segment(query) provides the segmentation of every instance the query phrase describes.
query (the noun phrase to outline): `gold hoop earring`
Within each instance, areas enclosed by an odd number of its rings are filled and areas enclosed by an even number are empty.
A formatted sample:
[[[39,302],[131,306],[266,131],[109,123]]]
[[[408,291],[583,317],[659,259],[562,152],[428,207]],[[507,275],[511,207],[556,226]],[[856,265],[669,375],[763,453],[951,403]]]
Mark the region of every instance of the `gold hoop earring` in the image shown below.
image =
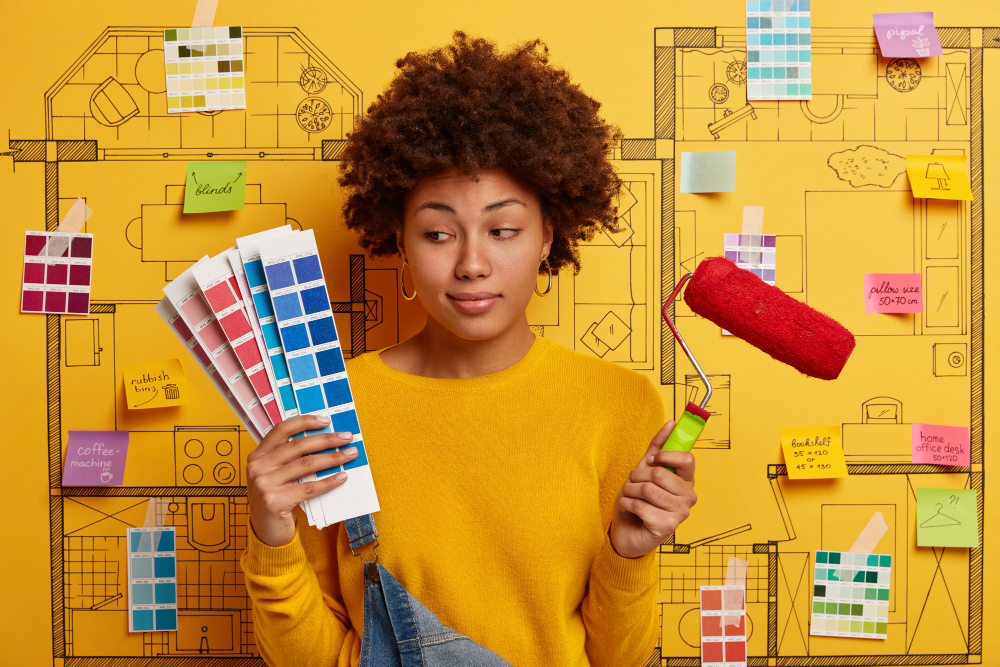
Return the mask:
[[[553,277],[551,268],[546,258],[542,260],[547,270],[548,274],[548,283],[546,288],[544,292],[540,292],[537,288],[537,278],[534,290],[535,294],[542,297],[546,296],[551,291],[552,287]]]
[[[404,283],[404,273],[407,266],[407,262],[404,258],[400,273],[400,280],[399,285],[401,293],[405,300],[410,301],[416,298],[417,295],[416,288],[412,294],[413,295],[408,295],[405,290]]]

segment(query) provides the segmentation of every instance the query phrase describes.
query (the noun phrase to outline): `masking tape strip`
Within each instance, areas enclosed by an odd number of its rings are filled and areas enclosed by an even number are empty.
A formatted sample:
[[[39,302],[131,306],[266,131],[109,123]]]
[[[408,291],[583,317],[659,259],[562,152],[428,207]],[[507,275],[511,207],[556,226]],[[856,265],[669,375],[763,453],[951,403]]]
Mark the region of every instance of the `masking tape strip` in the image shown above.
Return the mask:
[[[154,497],[150,497],[147,505],[147,509],[143,524],[143,527],[148,528],[162,527],[164,520],[168,503],[166,500]]]
[[[852,546],[849,550],[850,552],[868,554],[872,553],[883,536],[887,531],[889,527],[881,512],[876,511],[872,516],[867,525],[859,535]]]
[[[852,546],[848,551],[854,553],[868,554],[872,553],[877,545],[888,529],[889,527],[881,512],[876,511],[872,516],[865,527],[859,535]],[[843,579],[845,575],[845,571],[838,570],[836,573],[837,579]]]
[[[218,4],[218,0],[198,0],[194,15],[192,20],[191,27],[209,27],[213,26],[216,12]]]
[[[728,586],[741,586],[744,590],[744,608],[746,596],[745,592],[746,588],[746,581],[748,562],[734,556],[728,558],[725,584]],[[739,626],[741,615],[723,615],[723,626]]]
[[[757,206],[744,206],[743,212],[742,229],[741,233],[745,235],[761,235],[763,232],[763,207]]]
[[[55,230],[56,233],[77,233],[85,224],[91,213],[82,197],[78,197]],[[39,256],[44,257],[60,257],[69,248],[70,238],[63,236],[50,236]]]

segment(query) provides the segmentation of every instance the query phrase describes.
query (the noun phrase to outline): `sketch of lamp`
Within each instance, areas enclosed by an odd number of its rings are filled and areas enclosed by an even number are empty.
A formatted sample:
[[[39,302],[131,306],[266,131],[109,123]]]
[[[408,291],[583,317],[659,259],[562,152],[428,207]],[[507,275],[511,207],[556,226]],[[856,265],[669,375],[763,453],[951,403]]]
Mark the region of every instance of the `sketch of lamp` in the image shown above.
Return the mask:
[[[947,182],[950,178],[943,164],[938,162],[933,162],[928,164],[925,175],[928,180],[938,180],[938,186],[930,189],[937,190],[947,190],[951,189],[947,186]]]

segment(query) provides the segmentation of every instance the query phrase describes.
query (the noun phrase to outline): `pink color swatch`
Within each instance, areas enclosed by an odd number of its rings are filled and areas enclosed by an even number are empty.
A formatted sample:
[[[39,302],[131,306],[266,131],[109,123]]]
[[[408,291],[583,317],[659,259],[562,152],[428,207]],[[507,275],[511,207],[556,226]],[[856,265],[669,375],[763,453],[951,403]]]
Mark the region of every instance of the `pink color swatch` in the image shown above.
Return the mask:
[[[92,257],[92,234],[25,231],[21,300],[21,312],[78,315],[89,315],[90,301]]]

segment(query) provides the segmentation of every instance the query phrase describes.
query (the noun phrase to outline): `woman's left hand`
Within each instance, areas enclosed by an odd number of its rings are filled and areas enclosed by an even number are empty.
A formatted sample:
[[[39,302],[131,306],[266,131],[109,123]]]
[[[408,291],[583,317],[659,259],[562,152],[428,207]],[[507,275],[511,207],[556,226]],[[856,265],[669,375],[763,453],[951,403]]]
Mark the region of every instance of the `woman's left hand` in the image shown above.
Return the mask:
[[[690,452],[660,451],[674,427],[674,421],[668,421],[653,438],[641,461],[632,471],[616,499],[609,534],[612,545],[618,554],[627,558],[636,558],[651,552],[666,540],[688,516],[697,499],[694,489],[695,459]],[[672,466],[674,473],[661,466]]]

